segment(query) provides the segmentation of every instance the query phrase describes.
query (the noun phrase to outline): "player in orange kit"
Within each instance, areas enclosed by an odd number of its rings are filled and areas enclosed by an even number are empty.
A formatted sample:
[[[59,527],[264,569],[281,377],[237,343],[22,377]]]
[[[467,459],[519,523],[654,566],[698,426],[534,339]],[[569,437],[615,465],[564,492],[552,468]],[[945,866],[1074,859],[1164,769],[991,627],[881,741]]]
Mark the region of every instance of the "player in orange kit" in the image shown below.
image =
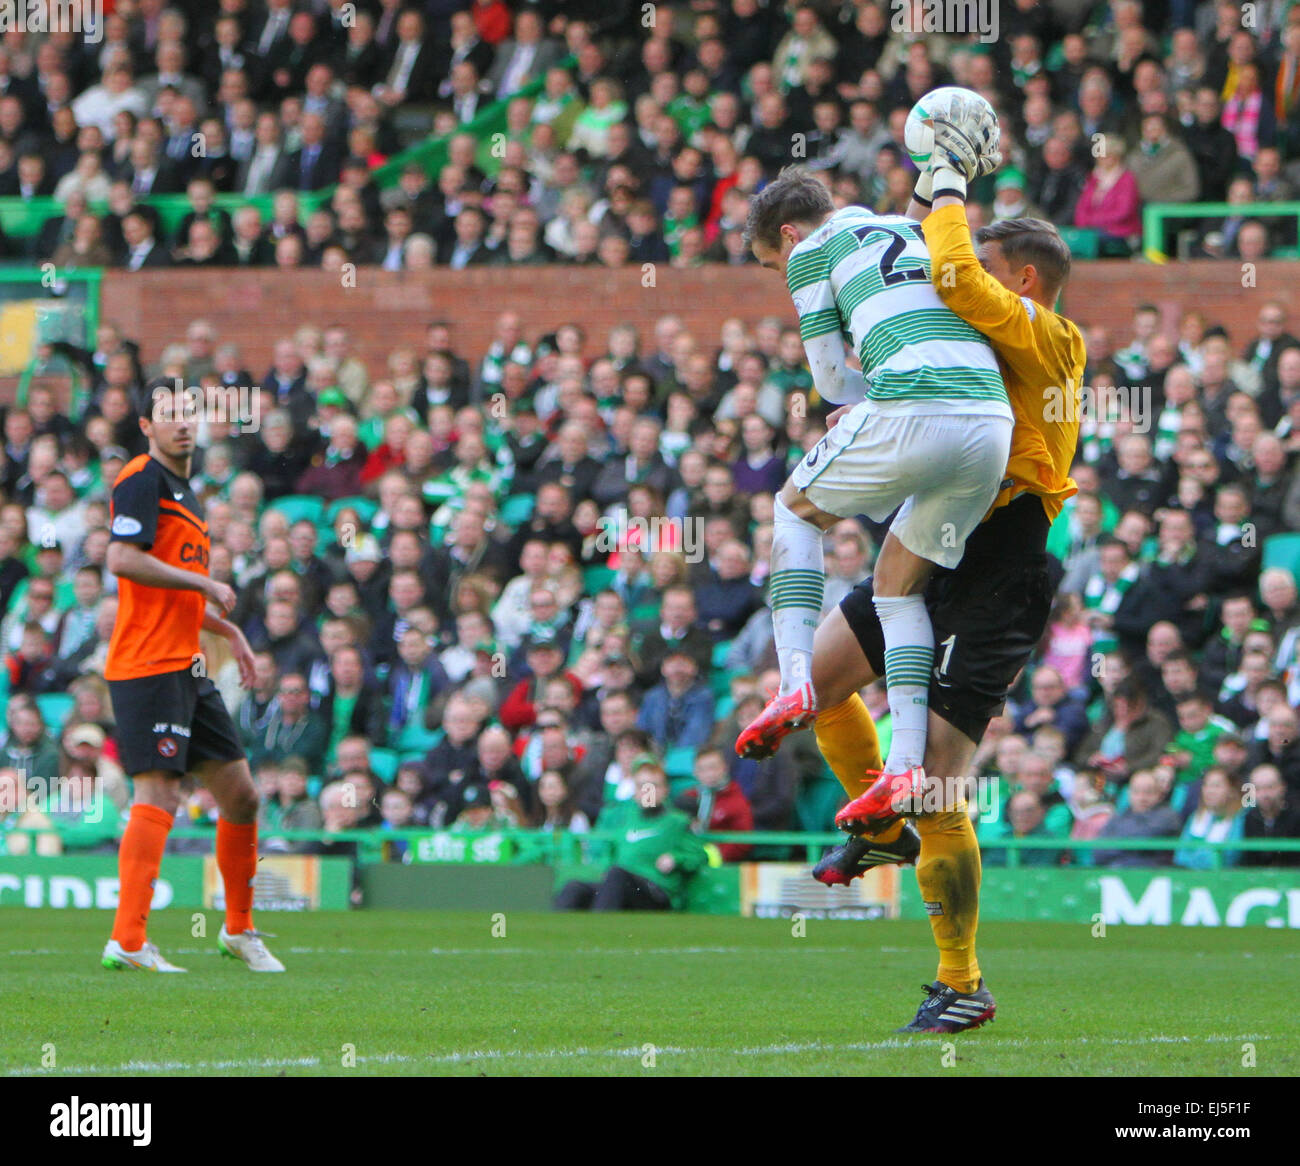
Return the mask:
[[[180,801],[180,778],[191,772],[210,790],[219,809],[215,856],[225,885],[226,918],[217,941],[222,954],[243,960],[253,971],[284,971],[252,924],[253,879],[256,871],[258,795],[233,720],[202,664],[200,632],[208,629],[229,639],[245,688],[253,681],[253,654],[241,630],[223,617],[235,606],[235,591],[208,575],[210,543],[202,506],[188,483],[197,425],[192,402],[180,385],[165,380],[152,382],[141,401],[140,424],[150,450],[127,463],[113,484],[108,568],[119,578],[119,606],[105,669],[115,715],[121,762],[134,786],[133,806],[119,847],[119,900],[111,935],[101,959],[107,969],[179,972],[146,937],[147,920],[167,838]]]

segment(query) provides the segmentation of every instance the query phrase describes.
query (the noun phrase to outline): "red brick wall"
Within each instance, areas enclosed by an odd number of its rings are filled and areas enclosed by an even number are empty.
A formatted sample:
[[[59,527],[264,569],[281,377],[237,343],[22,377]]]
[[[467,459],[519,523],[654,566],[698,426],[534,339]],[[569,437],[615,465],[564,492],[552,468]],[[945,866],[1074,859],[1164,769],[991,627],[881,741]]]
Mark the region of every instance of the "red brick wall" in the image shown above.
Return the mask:
[[[660,266],[655,287],[643,287],[639,268],[614,272],[556,267],[406,274],[359,268],[353,288],[319,271],[238,273],[157,272],[108,274],[103,285],[103,314],[141,341],[146,360],[156,360],[164,344],[182,338],[186,322],[200,315],[214,322],[221,339],[239,342],[250,370],[258,377],[268,368],[272,343],[306,321],[322,325],[340,321],[350,328],[359,355],[378,376],[391,349],[402,344],[420,345],[427,322],[444,317],[455,323],[457,348],[473,357],[487,344],[494,318],[508,307],[521,313],[529,339],[568,320],[586,326],[592,354],[600,350],[609,327],[622,322],[637,324],[646,340],[656,317],[676,312],[706,345],[716,342],[722,320],[735,315],[753,321],[769,312],[793,321],[793,311],[780,279],[758,268],[707,268],[683,273]],[[1083,324],[1105,324],[1126,337],[1137,303],[1156,302],[1172,332],[1182,311],[1193,306],[1230,329],[1236,348],[1246,343],[1260,304],[1274,297],[1294,309],[1293,332],[1300,326],[1300,267],[1281,261],[1259,265],[1253,288],[1243,288],[1240,264],[1206,261],[1158,266],[1117,262],[1078,264],[1064,303],[1068,314]]]

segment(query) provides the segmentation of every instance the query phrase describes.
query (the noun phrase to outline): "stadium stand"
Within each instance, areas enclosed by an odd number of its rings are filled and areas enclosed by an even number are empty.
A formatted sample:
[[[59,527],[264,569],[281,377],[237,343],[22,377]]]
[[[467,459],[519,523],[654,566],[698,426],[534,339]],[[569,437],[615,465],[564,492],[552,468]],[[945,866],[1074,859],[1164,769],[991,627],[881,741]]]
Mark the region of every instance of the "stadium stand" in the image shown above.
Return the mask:
[[[776,676],[766,592],[773,490],[825,428],[793,319],[749,316],[742,296],[720,331],[665,314],[592,332],[581,308],[545,328],[502,301],[491,340],[461,352],[446,326],[362,360],[350,327],[308,310],[271,343],[268,369],[244,367],[251,340],[157,303],[166,345],[129,334],[89,283],[86,335],[43,330],[3,418],[0,604],[7,711],[0,769],[40,778],[89,764],[107,801],[127,805],[101,666],[116,604],[105,562],[108,492],[117,469],[142,448],[130,394],[154,374],[229,393],[259,420],[206,419],[193,473],[213,533],[212,573],[238,590],[236,617],[258,653],[258,685],[245,694],[215,642],[208,662],[236,717],[264,796],[263,841],[273,849],[333,853],[329,840],[278,840],[277,830],[601,829],[630,802],[633,769],[647,753],[662,761],[674,795],[705,831],[825,832],[841,793],[806,733],[766,763],[740,761],[730,747]],[[19,273],[44,264],[73,283],[107,267],[150,280],[156,268],[212,268],[213,287],[258,279],[240,268],[415,271],[500,267],[661,265],[660,287],[681,269],[751,264],[741,236],[749,198],[790,161],[823,174],[837,201],[902,212],[916,178],[899,135],[915,98],[945,82],[977,88],[1000,110],[1007,166],[973,188],[971,224],[1032,215],[1057,223],[1078,257],[1141,275],[1190,258],[1237,266],[1295,257],[1300,216],[1300,6],[1265,4],[1246,28],[1238,4],[1014,0],[995,7],[997,37],[901,32],[888,4],[710,0],[648,8],[628,0],[218,4],[107,3],[103,43],[6,33],[0,45],[0,252]],[[1253,327],[1222,327],[1220,305],[1186,294],[1180,320],[1143,305],[1125,332],[1097,323],[1102,304],[1067,303],[1089,339],[1088,395],[1073,498],[1051,532],[1063,580],[1043,646],[977,754],[980,778],[997,780],[979,826],[993,863],[1027,839],[1030,864],[1202,862],[1197,840],[1300,839],[1300,336],[1291,289],[1251,290]],[[869,572],[881,528],[847,520],[827,535],[828,602]],[[114,845],[79,820],[45,822],[67,852]],[[1300,864],[1300,851],[1227,850],[1223,862]],[[328,791],[361,774],[374,792],[352,808]],[[30,825],[0,807],[0,849]],[[201,824],[215,811],[197,792],[181,815]],[[887,735],[888,706],[877,688],[868,703]],[[1124,848],[1141,839],[1168,839],[1165,852]],[[1071,851],[1071,840],[1117,842],[1117,848]]]

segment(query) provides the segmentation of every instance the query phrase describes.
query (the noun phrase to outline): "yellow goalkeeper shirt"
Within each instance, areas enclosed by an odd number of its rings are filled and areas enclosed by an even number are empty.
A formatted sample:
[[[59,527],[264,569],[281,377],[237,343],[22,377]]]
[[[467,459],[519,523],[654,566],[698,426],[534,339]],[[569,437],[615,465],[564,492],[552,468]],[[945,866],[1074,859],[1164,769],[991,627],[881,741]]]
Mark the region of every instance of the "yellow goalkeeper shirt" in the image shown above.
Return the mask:
[[[1015,419],[1007,472],[993,510],[1028,491],[1039,496],[1050,521],[1058,517],[1064,501],[1078,491],[1069,473],[1078,441],[1081,390],[1086,356],[1084,340],[1077,326],[1066,318],[1002,286],[982,268],[976,255],[963,207],[951,204],[929,213],[922,225],[930,255],[932,284],[945,305],[987,337],[994,345]]]

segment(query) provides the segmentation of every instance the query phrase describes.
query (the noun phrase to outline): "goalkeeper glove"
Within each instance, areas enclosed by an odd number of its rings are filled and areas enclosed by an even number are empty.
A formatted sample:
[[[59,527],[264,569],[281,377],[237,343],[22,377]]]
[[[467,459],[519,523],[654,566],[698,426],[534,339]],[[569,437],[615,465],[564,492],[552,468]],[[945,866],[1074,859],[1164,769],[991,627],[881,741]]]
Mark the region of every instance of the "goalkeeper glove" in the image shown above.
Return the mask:
[[[913,198],[919,204],[927,208],[931,208],[933,201],[933,174],[928,168],[919,174],[914,190]]]

